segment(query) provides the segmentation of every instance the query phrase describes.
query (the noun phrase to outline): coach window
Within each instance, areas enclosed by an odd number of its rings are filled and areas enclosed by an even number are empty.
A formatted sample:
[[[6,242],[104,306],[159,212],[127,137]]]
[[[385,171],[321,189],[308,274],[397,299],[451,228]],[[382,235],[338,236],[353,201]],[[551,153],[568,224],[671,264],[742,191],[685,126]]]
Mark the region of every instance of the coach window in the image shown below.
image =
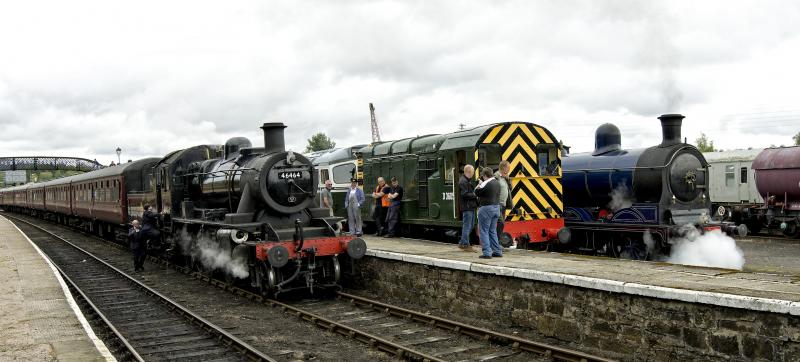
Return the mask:
[[[320,172],[319,180],[320,184],[324,184],[325,182],[326,181],[330,179],[329,172],[327,169],[321,169]]]
[[[740,183],[744,184],[747,183],[747,173],[748,175],[747,168],[745,167],[741,167],[740,172]]]
[[[343,184],[350,183],[350,179],[355,177],[355,165],[351,163],[343,164],[342,165],[336,166],[332,169],[333,173],[333,182],[337,184]]]
[[[735,182],[735,166],[733,165],[726,165],[725,168],[725,186],[733,186]]]

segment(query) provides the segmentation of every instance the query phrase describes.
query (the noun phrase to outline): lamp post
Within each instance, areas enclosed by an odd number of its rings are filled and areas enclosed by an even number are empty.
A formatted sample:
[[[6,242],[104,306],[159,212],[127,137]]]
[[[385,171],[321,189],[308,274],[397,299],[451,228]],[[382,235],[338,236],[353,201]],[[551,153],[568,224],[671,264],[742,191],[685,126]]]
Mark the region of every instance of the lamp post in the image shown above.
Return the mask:
[[[118,164],[121,164],[121,159],[120,157],[122,150],[119,146],[116,150],[116,153],[118,157]]]

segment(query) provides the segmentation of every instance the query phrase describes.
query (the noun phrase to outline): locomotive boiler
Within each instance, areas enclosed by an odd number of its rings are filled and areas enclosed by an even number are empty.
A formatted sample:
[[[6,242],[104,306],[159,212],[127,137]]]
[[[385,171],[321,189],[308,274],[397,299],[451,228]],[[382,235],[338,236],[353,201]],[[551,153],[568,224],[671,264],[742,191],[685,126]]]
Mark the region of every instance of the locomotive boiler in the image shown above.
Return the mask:
[[[563,159],[564,185],[565,221],[571,232],[570,243],[583,251],[627,258],[644,259],[654,252],[668,253],[671,238],[683,236],[686,225],[705,226],[709,220],[709,206],[707,183],[707,163],[701,152],[695,147],[681,141],[682,114],[666,114],[659,117],[663,135],[661,143],[652,147],[637,149],[622,149],[620,130],[612,124],[604,124],[597,129],[595,137],[595,148],[593,152],[569,155]]]

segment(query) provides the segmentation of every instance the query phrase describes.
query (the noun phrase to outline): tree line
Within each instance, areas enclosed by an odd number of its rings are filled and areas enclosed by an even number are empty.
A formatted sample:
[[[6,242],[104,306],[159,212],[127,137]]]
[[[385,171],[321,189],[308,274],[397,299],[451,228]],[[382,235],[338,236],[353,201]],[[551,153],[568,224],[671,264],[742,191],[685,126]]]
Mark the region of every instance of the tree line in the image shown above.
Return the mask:
[[[701,152],[710,152],[721,151],[723,150],[716,149],[713,141],[708,138],[705,133],[701,133],[700,137],[697,138],[695,144]],[[800,146],[800,132],[791,137],[795,146]],[[775,147],[775,145],[771,145],[771,147]]]

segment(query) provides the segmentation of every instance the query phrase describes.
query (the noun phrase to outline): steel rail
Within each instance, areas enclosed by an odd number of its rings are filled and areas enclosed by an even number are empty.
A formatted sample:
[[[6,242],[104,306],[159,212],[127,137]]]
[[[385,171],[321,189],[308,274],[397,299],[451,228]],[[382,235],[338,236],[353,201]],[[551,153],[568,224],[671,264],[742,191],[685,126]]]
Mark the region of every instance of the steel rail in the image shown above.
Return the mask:
[[[112,331],[115,336],[125,347],[128,353],[137,361],[144,362],[144,360],[138,352],[105,315],[90,299],[78,285],[67,275],[63,269],[49,258],[46,254],[45,256],[50,262],[59,272],[64,280],[69,284],[70,289],[78,293],[78,296],[91,308],[92,312],[98,316],[103,322],[107,328]]]
[[[227,345],[243,355],[247,359],[253,361],[259,361],[276,362],[276,360],[258,350],[197,314],[186,308],[155,290],[149,287],[117,268],[64,238],[48,230],[29,221],[7,215],[5,216],[27,224],[70,246],[112,270],[146,293],[159,299],[160,302],[175,310],[177,314],[186,319],[191,323],[197,324],[210,333],[214,334]],[[126,347],[134,348],[130,344],[126,343]],[[87,297],[81,290],[80,294],[84,297]],[[60,272],[64,274],[62,270],[59,267]],[[76,289],[80,291],[76,284]],[[108,321],[104,316],[104,321]]]
[[[443,318],[434,316],[376,301],[366,298],[342,292],[337,292],[338,297],[373,310],[410,319],[443,329],[467,335],[479,339],[490,339],[510,345],[515,348],[542,355],[549,356],[554,360],[561,361],[591,361],[606,362],[611,360],[579,352],[529,340],[515,336],[509,335]]]

